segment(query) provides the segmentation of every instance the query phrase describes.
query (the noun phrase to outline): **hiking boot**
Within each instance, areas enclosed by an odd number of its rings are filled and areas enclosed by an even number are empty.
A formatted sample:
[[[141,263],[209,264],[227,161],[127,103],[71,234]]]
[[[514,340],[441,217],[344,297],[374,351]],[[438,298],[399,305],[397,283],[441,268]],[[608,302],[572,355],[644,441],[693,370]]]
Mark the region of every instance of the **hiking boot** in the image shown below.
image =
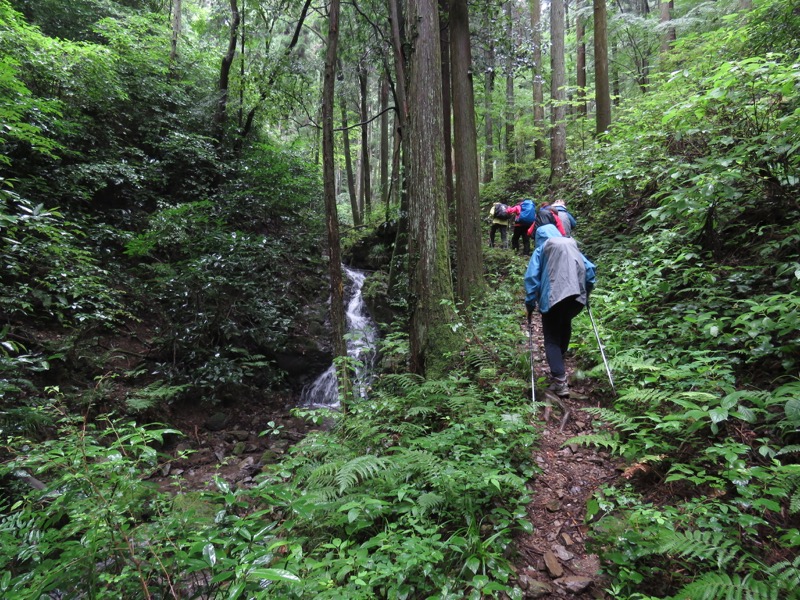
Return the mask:
[[[558,396],[563,398],[564,397],[569,397],[569,388],[567,383],[566,378],[560,379],[558,378],[554,378],[548,389]]]

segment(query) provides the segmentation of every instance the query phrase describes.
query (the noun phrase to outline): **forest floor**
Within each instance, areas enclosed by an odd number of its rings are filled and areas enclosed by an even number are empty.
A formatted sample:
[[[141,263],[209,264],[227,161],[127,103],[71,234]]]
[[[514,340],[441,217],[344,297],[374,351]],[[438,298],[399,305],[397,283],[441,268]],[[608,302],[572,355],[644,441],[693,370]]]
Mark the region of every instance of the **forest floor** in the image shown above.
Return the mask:
[[[605,582],[598,557],[587,549],[586,505],[595,491],[620,477],[622,468],[607,453],[580,445],[564,443],[578,435],[595,433],[593,417],[581,409],[602,404],[588,381],[584,383],[570,382],[570,398],[560,399],[543,389],[536,389],[536,401],[545,404],[538,423],[540,438],[534,453],[534,460],[541,473],[529,483],[532,499],[526,510],[533,528],[531,533],[518,536],[515,563],[519,585],[525,591],[525,598],[555,599],[560,598],[587,599],[605,598]],[[549,372],[544,356],[540,319],[533,318],[535,372],[539,378]],[[567,358],[568,372],[574,372],[574,359]]]
[[[597,489],[621,476],[621,467],[605,452],[566,442],[577,435],[595,433],[593,419],[583,408],[601,405],[605,400],[595,395],[590,381],[571,383],[571,398],[560,400],[546,392],[543,385],[537,387],[536,399],[545,408],[537,415],[540,438],[533,457],[540,473],[528,484],[532,499],[526,510],[533,528],[531,533],[518,535],[513,554],[517,580],[527,598],[555,599],[559,598],[588,599],[605,598],[603,591],[605,584],[598,557],[587,549],[586,504]],[[164,451],[172,458],[153,473],[151,479],[163,490],[201,491],[213,488],[217,477],[236,487],[249,487],[263,464],[277,461],[309,431],[308,423],[291,415],[293,397],[288,394],[284,396],[236,401],[234,406],[223,406],[211,413],[203,413],[194,405],[178,406],[164,420],[185,434],[165,445]],[[544,356],[540,319],[533,318],[535,373],[540,377],[549,372]],[[568,372],[575,371],[574,359],[567,358]]]

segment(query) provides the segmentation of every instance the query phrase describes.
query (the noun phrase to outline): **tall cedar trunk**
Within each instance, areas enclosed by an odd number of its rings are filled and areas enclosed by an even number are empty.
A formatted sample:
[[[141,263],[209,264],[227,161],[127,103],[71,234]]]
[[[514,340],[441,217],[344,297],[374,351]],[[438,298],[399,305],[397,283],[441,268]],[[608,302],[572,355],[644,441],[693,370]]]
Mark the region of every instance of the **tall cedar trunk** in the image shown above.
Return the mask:
[[[614,65],[612,76],[612,82],[613,90],[612,95],[613,105],[618,107],[620,105],[621,97],[621,81],[619,65],[615,57],[619,54],[618,40],[615,39],[613,49],[613,55],[614,59],[610,59],[609,62]]]
[[[668,53],[676,39],[676,30],[674,26],[670,24],[671,20],[671,15],[674,5],[673,0],[663,1],[660,2],[660,23],[666,27],[662,35],[661,48],[661,53]]]
[[[173,0],[171,20],[172,33],[171,38],[171,45],[169,65],[169,78],[174,80],[177,76],[178,43],[182,28],[182,0]]]
[[[478,161],[470,39],[467,0],[450,0],[450,33],[452,74],[456,189],[457,284],[457,296],[464,305],[469,305],[473,294],[483,287],[483,266],[481,244],[481,234],[478,171]]]
[[[505,66],[506,74],[506,100],[505,123],[505,146],[506,164],[511,165],[516,163],[515,124],[516,119],[514,97],[514,73],[513,56],[510,52]],[[507,22],[507,29],[506,33],[508,41],[513,39],[513,8],[511,2],[507,2],[504,6]]]
[[[533,48],[533,83],[532,87],[533,99],[534,137],[534,153],[535,159],[543,159],[546,154],[544,126],[544,105],[542,59],[542,35],[541,12],[541,0],[530,0],[530,14]]]
[[[609,83],[606,4],[606,0],[593,0],[594,36],[595,76],[596,131],[598,135],[607,131],[611,122],[611,101],[609,87]]]
[[[390,294],[395,292],[401,279],[402,270],[405,262],[403,257],[407,254],[409,221],[408,216],[408,199],[407,178],[410,171],[409,163],[408,140],[408,77],[407,58],[404,51],[405,31],[404,19],[399,4],[399,0],[387,0],[391,31],[391,39],[396,77],[395,94],[395,118],[396,151],[393,160],[393,175],[400,200],[399,222],[389,272],[388,290]]]
[[[358,72],[360,95],[361,129],[361,162],[360,177],[361,185],[360,187],[363,200],[362,205],[365,217],[369,215],[371,211],[371,191],[370,168],[368,109],[368,72],[365,58],[363,56],[359,64]]]
[[[564,0],[551,0],[551,89],[552,111],[550,178],[552,182],[560,180],[566,168],[566,128],[565,119],[566,115],[565,70],[565,39],[564,29],[565,23]]]
[[[341,265],[341,255],[335,185],[334,140],[333,114],[334,104],[335,69],[339,28],[339,0],[330,0],[327,47],[323,81],[322,115],[323,139],[323,174],[329,258],[329,272],[331,301],[330,306],[334,355],[337,359],[347,357],[346,343],[344,338],[345,330],[344,295]],[[343,399],[342,410],[346,410],[346,401],[349,397],[350,389],[349,377],[344,363],[339,361],[337,370],[338,384]]]
[[[650,51],[648,46],[644,44],[640,45],[635,46],[635,52],[638,75],[637,76],[637,81],[642,93],[645,94],[649,85],[650,59]],[[649,6],[647,0],[640,0],[638,4],[634,2],[634,9],[643,19],[647,19],[649,14]]]
[[[381,112],[380,121],[380,188],[381,200],[384,204],[386,209],[386,217],[387,221],[389,217],[389,120],[388,102],[389,94],[389,85],[388,78],[385,73],[381,76],[380,89],[380,108]]]
[[[213,136],[217,143],[221,144],[223,138],[227,117],[227,107],[229,91],[229,80],[231,67],[235,56],[238,34],[237,34],[240,21],[240,16],[237,4],[237,0],[230,0],[231,18],[228,47],[221,64],[219,80],[218,81],[218,98],[215,113],[213,119]]]
[[[452,138],[451,91],[450,48],[448,19],[449,5],[448,0],[438,0],[440,13],[440,18],[446,19],[440,25],[441,78],[442,82],[442,104],[444,143],[445,190],[447,202],[449,226],[454,226],[454,222],[453,171],[452,153],[453,154]]]
[[[411,371],[436,378],[446,373],[446,355],[458,350],[457,339],[450,326],[455,317],[452,308],[453,296],[448,245],[448,231],[444,184],[441,64],[438,9],[436,0],[408,0],[408,41],[411,48],[409,82],[409,131],[408,139],[410,159],[409,188],[409,268],[410,290],[409,306],[411,311],[410,329]]]
[[[576,22],[577,61],[576,62],[577,74],[576,78],[577,88],[578,112],[582,117],[586,117],[587,113],[586,90],[586,54],[585,31],[585,20],[580,11],[583,5],[583,0],[578,0]]]
[[[483,178],[483,182],[486,183],[493,181],[494,169],[494,142],[493,99],[495,75],[495,53],[493,44],[490,40],[486,58],[485,88],[484,101],[484,132],[485,144]]]
[[[244,111],[244,101],[246,86],[246,63],[245,59],[246,55],[246,0],[242,0],[241,21],[240,57],[240,74],[239,97],[239,104],[237,112],[237,127],[241,130],[243,125]]]
[[[355,183],[352,163],[351,148],[349,136],[349,129],[347,115],[346,100],[344,94],[340,94],[340,100],[342,131],[343,149],[345,157],[345,162],[347,183],[347,187],[350,200],[353,223],[356,227],[362,225],[363,221],[356,194]]]

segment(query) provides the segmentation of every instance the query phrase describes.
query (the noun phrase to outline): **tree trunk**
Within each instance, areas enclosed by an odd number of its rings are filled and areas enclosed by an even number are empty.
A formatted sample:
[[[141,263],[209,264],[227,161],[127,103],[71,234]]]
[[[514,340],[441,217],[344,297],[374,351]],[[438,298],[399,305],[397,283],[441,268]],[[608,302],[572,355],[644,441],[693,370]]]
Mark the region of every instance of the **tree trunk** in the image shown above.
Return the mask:
[[[533,97],[534,137],[534,159],[542,159],[546,156],[544,125],[544,104],[542,62],[542,36],[541,13],[541,0],[530,0],[530,16],[533,40],[533,83],[532,87]]]
[[[388,78],[385,73],[381,76],[380,91],[380,108],[381,112],[380,123],[380,186],[381,200],[384,204],[386,209],[387,221],[389,212],[389,112],[388,107],[389,87]]]
[[[360,187],[363,200],[364,214],[365,218],[369,218],[371,210],[371,193],[370,166],[368,112],[368,73],[364,57],[359,63],[358,73],[360,94],[361,130],[361,185]]]
[[[515,109],[514,86],[514,72],[513,57],[510,52],[505,66],[506,74],[506,100],[505,123],[505,146],[506,164],[511,165],[517,163],[515,133],[515,124],[516,120]],[[507,29],[506,33],[508,41],[513,39],[513,8],[511,2],[507,2],[504,6],[507,20]]]
[[[576,63],[577,73],[576,79],[577,89],[578,113],[585,118],[587,114],[586,89],[587,78],[586,67],[585,19],[580,12],[584,0],[577,0],[578,4],[576,12],[576,27],[577,59]]]
[[[230,0],[231,20],[228,48],[222,60],[218,85],[218,98],[215,113],[213,119],[212,135],[219,146],[222,142],[227,118],[227,107],[229,91],[229,81],[231,68],[235,55],[236,47],[238,36],[238,28],[240,21],[240,16],[237,4],[237,0]]]
[[[488,51],[487,49],[486,63],[484,105],[484,133],[485,141],[483,182],[487,183],[492,181],[494,172],[493,168],[494,164],[494,145],[493,138],[494,134],[493,107],[493,100],[495,73],[495,55],[493,43],[490,40]]]
[[[169,64],[169,78],[172,80],[177,77],[178,42],[182,28],[182,0],[173,0],[171,20],[172,31],[171,40],[171,46]]]
[[[450,227],[455,224],[454,218],[453,173],[452,117],[451,112],[451,86],[450,31],[448,21],[449,5],[448,0],[438,0],[440,16],[447,20],[440,23],[440,41],[441,63],[443,129],[444,137],[444,149],[445,189],[448,211],[448,220]]]
[[[676,30],[674,25],[668,25],[671,21],[671,15],[674,5],[673,0],[662,0],[660,3],[660,23],[666,27],[662,36],[661,47],[661,52],[665,53],[669,52],[673,44],[676,40]]]
[[[246,0],[242,0],[241,21],[240,61],[240,74],[239,97],[239,104],[237,114],[237,127],[241,130],[243,125],[244,113],[244,101],[246,86],[246,55],[245,51],[246,47]],[[318,143],[314,146],[318,148]]]
[[[566,128],[565,119],[566,115],[565,70],[565,23],[564,0],[551,0],[551,96],[552,104],[551,115],[552,119],[551,140],[550,182],[558,182],[563,175],[566,168],[567,159],[566,150]]]
[[[344,300],[339,231],[335,184],[333,111],[334,103],[335,69],[339,27],[339,0],[330,0],[327,47],[324,71],[322,107],[323,147],[323,174],[329,257],[329,270],[331,301],[330,305],[334,355],[338,360],[346,357]],[[342,399],[342,411],[345,412],[350,393],[350,381],[345,364],[339,360],[337,368],[338,383]]]
[[[437,0],[408,0],[408,15],[406,22],[412,25],[408,33],[411,50],[409,86],[409,133],[408,138],[410,158],[409,191],[409,224],[410,334],[411,371],[436,378],[445,374],[447,367],[447,356],[459,348],[457,339],[450,326],[455,317],[452,306],[453,298],[448,243],[448,233],[444,185],[441,64]]]
[[[349,129],[347,115],[346,100],[344,94],[340,95],[343,150],[345,156],[345,160],[347,183],[348,192],[350,200],[353,222],[354,226],[360,226],[363,222],[361,211],[359,209],[358,200],[356,194],[355,183],[352,163],[351,148],[349,136]]]
[[[609,86],[606,4],[604,0],[593,0],[594,32],[595,76],[596,131],[598,135],[607,131],[611,122],[611,103]]]
[[[404,18],[399,6],[399,0],[387,0],[391,31],[391,37],[396,77],[395,93],[396,117],[395,126],[397,150],[395,154],[393,172],[400,201],[399,219],[391,263],[389,269],[388,289],[390,294],[398,290],[402,281],[401,275],[405,266],[404,257],[408,251],[408,232],[409,228],[407,179],[410,171],[408,145],[408,127],[409,115],[407,58],[404,51],[404,44],[406,35]]]
[[[477,136],[476,132],[469,22],[467,0],[450,0],[450,26],[453,98],[454,136],[456,184],[457,290],[457,296],[464,305],[469,305],[473,294],[483,287],[483,266],[481,244],[481,234],[478,171]]]

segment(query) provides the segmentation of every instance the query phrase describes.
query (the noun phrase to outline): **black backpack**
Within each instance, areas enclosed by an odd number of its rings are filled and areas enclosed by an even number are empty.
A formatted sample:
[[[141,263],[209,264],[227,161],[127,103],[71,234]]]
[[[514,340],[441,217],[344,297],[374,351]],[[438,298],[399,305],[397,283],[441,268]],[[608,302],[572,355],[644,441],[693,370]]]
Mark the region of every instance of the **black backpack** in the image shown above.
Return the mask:
[[[504,220],[508,220],[509,216],[508,211],[509,206],[501,202],[499,202],[494,204],[494,218]]]

